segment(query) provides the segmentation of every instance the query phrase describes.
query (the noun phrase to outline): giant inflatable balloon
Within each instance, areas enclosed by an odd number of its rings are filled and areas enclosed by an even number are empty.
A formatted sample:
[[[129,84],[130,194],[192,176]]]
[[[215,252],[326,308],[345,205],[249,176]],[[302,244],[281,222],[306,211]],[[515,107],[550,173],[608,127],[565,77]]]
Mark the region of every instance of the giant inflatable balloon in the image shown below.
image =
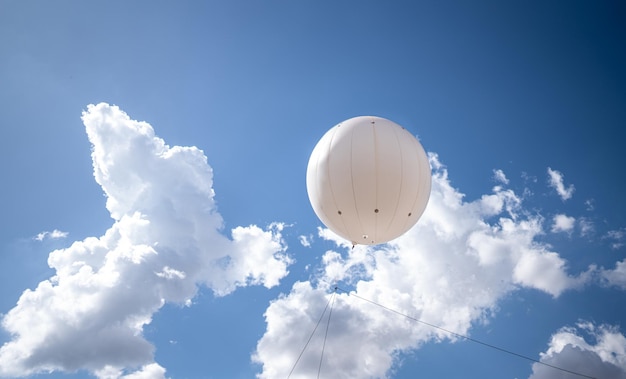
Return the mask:
[[[400,236],[414,226],[426,208],[431,189],[431,171],[425,151],[417,139],[409,132],[390,120],[372,116],[361,116],[344,121],[331,128],[318,142],[309,159],[306,181],[310,202],[319,219],[330,229],[353,244],[375,245],[387,242]]]

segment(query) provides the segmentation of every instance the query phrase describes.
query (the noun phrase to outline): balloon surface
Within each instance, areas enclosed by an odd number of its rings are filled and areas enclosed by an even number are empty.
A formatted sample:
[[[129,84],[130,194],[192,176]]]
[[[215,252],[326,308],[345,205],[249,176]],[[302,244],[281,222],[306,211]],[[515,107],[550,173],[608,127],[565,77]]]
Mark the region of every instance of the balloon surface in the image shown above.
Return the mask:
[[[319,218],[326,226],[340,236],[355,244],[373,245],[387,242],[400,236],[413,227],[425,210],[430,195],[431,181],[431,170],[425,151],[419,142],[411,133],[392,121],[375,116],[360,116],[342,122],[330,129],[318,142],[309,159],[306,178],[307,190],[312,207]]]

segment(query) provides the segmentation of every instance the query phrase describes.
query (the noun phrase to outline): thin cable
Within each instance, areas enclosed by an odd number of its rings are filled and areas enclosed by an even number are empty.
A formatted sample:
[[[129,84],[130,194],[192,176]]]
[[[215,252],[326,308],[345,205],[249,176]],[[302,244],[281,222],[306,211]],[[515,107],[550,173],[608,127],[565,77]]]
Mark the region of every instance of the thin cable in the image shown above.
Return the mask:
[[[335,294],[333,292],[333,296],[330,297],[324,309],[324,310],[320,316],[315,327],[311,333],[308,339],[299,355],[292,368],[287,378],[288,379],[289,379],[307,347],[311,340],[321,321],[331,301],[334,297]]]
[[[317,379],[321,378],[320,377],[321,370],[323,358],[329,327],[330,322],[334,305],[334,303],[336,296],[337,287],[335,287],[335,291],[333,293],[331,297],[332,301],[331,305],[327,322],[325,334],[321,353],[320,358],[318,370]]]
[[[598,378],[570,370],[543,362],[533,358],[493,345],[467,336],[454,332],[430,323],[421,320],[373,301],[362,297],[354,293],[350,293],[346,290],[339,287],[335,287],[335,290],[339,290],[351,296],[355,297],[372,304],[416,322],[429,326],[455,336],[505,353],[555,369],[578,376],[593,379],[598,379]]]

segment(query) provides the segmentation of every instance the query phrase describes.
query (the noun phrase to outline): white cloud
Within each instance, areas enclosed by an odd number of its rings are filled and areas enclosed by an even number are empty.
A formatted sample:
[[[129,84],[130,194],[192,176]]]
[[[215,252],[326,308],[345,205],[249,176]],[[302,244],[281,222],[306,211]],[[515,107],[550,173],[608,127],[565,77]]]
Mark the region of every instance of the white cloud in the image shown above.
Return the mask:
[[[310,247],[311,246],[312,236],[300,235],[299,238],[299,240],[302,246],[306,247]]]
[[[610,286],[615,286],[620,288],[626,290],[626,259],[615,263],[617,264],[614,269],[601,269],[601,276],[606,282]]]
[[[337,242],[337,251],[327,251],[323,257],[317,287],[309,282],[297,282],[290,292],[271,303],[266,312],[267,331],[258,343],[253,359],[263,366],[260,378],[287,377],[319,316],[328,301],[328,291],[336,281],[352,286],[355,294],[408,315],[466,336],[473,324],[484,322],[497,310],[498,301],[515,289],[521,287],[535,288],[556,297],[566,290],[578,287],[590,279],[592,270],[575,276],[568,274],[565,260],[536,239],[544,233],[540,216],[528,216],[521,204],[521,200],[513,191],[495,187],[493,192],[473,201],[463,201],[464,195],[450,185],[446,171],[435,155],[431,155],[431,165],[434,169],[431,197],[422,219],[405,235],[386,245],[372,247],[351,245],[327,229],[320,230],[320,237]],[[408,351],[428,342],[455,338],[442,331],[417,323],[346,294],[337,294],[325,349],[324,376],[339,378],[364,378],[385,377],[394,367],[399,352]],[[316,376],[322,340],[319,336],[312,340],[291,378],[302,378]]]
[[[568,187],[565,187],[563,180],[563,174],[556,170],[552,170],[549,166],[547,170],[549,177],[549,183],[550,187],[554,188],[563,201],[567,200],[571,198],[575,189],[573,185],[570,184]]]
[[[587,322],[581,322],[575,327],[566,327],[561,329],[553,335],[550,341],[548,350],[541,354],[541,362],[591,377],[602,378],[622,379],[626,378],[626,337],[619,332],[618,328],[606,325],[596,326]],[[573,378],[572,374],[536,362],[533,366],[533,372],[529,379],[566,379]]]
[[[588,236],[592,234],[594,232],[595,228],[593,222],[587,218],[583,217],[579,219],[579,223],[580,231],[581,236]]]
[[[39,233],[34,237],[32,238],[38,241],[42,241],[46,238],[53,239],[59,239],[67,237],[69,233],[55,229],[52,231],[44,231]]]
[[[506,185],[509,184],[509,180],[501,169],[494,169],[493,172],[494,176],[494,180],[495,180],[498,182]]]
[[[610,240],[610,244],[611,248],[616,250],[619,249],[624,246],[624,242],[626,238],[626,228],[622,228],[620,229],[612,230],[608,231],[604,239]]]
[[[0,348],[0,376],[15,377],[56,370],[87,370],[101,378],[163,378],[166,370],[153,360],[153,347],[142,335],[143,326],[151,322],[152,316],[166,301],[189,305],[199,283],[205,284],[218,295],[225,295],[242,286],[253,285],[275,286],[286,274],[291,260],[285,253],[286,247],[281,237],[282,224],[271,225],[266,231],[254,225],[232,229],[232,240],[222,233],[222,217],[216,211],[212,186],[212,172],[202,151],[194,147],[167,146],[147,123],[133,121],[117,107],[101,104],[88,106],[82,117],[92,146],[93,174],[107,196],[106,205],[115,223],[101,237],[90,237],[49,254],[48,264],[57,274],[22,294],[16,306],[3,317],[2,326],[13,337]],[[53,232],[46,236],[60,235]]]
[[[141,368],[131,373],[125,375],[123,370],[114,367],[108,366],[102,369],[97,370],[93,373],[99,378],[104,379],[166,379],[165,373],[166,371],[163,367],[156,363],[152,363],[141,367]]]
[[[576,220],[574,217],[571,217],[564,214],[556,214],[553,219],[553,224],[551,230],[553,233],[564,232],[570,233],[574,228]]]
[[[522,172],[521,175],[522,179],[527,183],[537,183],[538,180],[536,176],[529,175],[527,172]]]

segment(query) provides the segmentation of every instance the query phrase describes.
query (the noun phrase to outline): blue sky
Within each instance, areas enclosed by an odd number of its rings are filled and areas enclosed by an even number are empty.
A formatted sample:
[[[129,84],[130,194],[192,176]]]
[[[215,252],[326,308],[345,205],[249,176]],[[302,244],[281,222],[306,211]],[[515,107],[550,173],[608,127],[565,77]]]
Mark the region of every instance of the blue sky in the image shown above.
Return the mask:
[[[11,0],[0,2],[0,137],[5,141],[1,159],[3,224],[0,230],[0,376],[48,378],[286,378],[333,292],[330,281],[353,293],[422,320],[544,362],[600,378],[626,377],[626,214],[623,141],[626,136],[626,9],[621,2],[535,2],[229,1],[40,2]],[[309,205],[305,183],[307,161],[318,139],[335,124],[361,114],[389,118],[417,135],[431,158],[433,189],[428,209],[416,227],[389,245],[351,248],[324,229]],[[340,292],[336,294],[319,377],[337,378],[413,377],[562,378],[577,377],[446,334]],[[324,329],[315,333],[291,377],[317,376]]]

